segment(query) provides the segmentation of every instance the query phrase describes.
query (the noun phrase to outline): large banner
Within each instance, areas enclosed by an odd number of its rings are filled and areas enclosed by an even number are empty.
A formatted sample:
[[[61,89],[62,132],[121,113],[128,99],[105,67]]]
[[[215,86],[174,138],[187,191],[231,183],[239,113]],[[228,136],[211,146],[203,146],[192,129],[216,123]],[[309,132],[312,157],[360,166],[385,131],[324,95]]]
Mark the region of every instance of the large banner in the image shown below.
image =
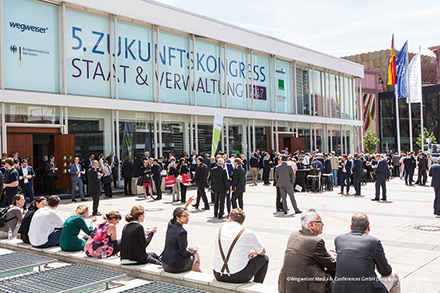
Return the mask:
[[[59,92],[58,48],[58,7],[56,6],[28,0],[3,0],[3,19],[4,57],[5,87],[15,89],[40,91],[49,92]]]
[[[223,119],[224,117],[222,113],[216,112],[215,115],[213,127],[213,135],[211,152],[211,156],[215,156],[216,154],[222,131],[223,125]]]

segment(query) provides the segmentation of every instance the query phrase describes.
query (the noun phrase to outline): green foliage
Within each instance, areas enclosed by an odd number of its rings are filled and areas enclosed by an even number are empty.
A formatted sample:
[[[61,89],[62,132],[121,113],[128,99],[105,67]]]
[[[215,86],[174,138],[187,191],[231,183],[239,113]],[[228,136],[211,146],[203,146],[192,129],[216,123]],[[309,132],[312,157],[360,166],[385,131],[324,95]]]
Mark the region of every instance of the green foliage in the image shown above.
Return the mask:
[[[369,154],[374,153],[380,141],[378,138],[369,131],[367,131],[364,136],[364,144],[366,152],[371,153]]]
[[[431,144],[436,144],[437,142],[437,140],[433,133],[428,131],[427,128],[424,128],[424,145],[428,145],[427,138],[430,137],[431,139]],[[420,149],[422,145],[421,142],[422,140],[421,135],[420,133],[416,141],[416,144]]]

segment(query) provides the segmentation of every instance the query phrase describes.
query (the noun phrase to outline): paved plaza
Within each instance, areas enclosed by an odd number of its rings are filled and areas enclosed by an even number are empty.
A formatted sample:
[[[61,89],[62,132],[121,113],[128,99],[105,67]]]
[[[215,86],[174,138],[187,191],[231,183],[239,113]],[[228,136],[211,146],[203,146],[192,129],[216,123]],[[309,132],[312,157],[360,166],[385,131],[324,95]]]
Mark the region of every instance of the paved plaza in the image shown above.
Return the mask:
[[[394,271],[398,273],[401,279],[402,292],[440,292],[440,231],[421,231],[416,229],[417,226],[433,226],[440,227],[440,219],[433,216],[433,191],[432,187],[405,186],[404,181],[396,178],[387,183],[389,202],[374,202],[370,200],[374,195],[374,184],[370,183],[362,187],[362,197],[340,197],[338,188],[331,192],[317,193],[295,193],[300,210],[304,211],[310,208],[315,208],[321,216],[325,225],[321,237],[325,240],[327,249],[334,249],[333,241],[336,236],[349,231],[351,216],[356,212],[364,212],[369,216],[371,224],[371,235],[381,239],[388,259]],[[247,186],[247,191],[244,196],[244,209],[247,215],[245,226],[255,231],[262,241],[270,259],[269,270],[264,284],[276,286],[279,272],[283,262],[284,251],[288,237],[292,232],[300,229],[300,215],[275,213],[275,186],[265,186],[261,183],[257,186]],[[119,210],[124,217],[133,205],[142,204],[147,210],[144,227],[151,228],[157,226],[158,230],[147,250],[161,254],[164,245],[167,223],[171,217],[174,208],[183,205],[171,203],[171,196],[167,192],[161,201],[145,200],[136,196],[128,197],[118,196],[112,199],[103,199],[100,204],[100,211],[104,213],[111,210]],[[217,228],[226,221],[213,218],[212,206],[210,211],[196,210],[190,206],[190,222],[184,227],[187,229],[189,246],[198,246],[202,261],[202,270],[206,273],[212,272],[213,264],[214,243]],[[58,210],[62,217],[66,219],[78,204],[64,199]],[[118,226],[119,236],[126,222],[122,220]],[[196,189],[189,189],[188,196],[196,195]],[[91,207],[91,201],[86,203]]]

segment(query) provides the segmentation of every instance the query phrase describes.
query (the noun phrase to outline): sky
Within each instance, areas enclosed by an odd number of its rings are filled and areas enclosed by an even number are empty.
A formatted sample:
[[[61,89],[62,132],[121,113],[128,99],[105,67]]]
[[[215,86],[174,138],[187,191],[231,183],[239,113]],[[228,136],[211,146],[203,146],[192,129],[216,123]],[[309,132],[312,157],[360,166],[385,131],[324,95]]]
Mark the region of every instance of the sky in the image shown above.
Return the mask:
[[[216,1],[208,0],[158,0],[158,2],[229,23],[306,47],[340,57],[387,49],[391,48],[391,37],[394,32],[395,47],[398,51],[408,39],[410,52],[417,52],[420,46],[423,55],[435,56],[427,47],[440,45],[440,40],[434,36],[440,36],[440,26],[438,20],[440,9],[440,1],[424,0],[415,1],[403,0],[332,0],[220,0]]]

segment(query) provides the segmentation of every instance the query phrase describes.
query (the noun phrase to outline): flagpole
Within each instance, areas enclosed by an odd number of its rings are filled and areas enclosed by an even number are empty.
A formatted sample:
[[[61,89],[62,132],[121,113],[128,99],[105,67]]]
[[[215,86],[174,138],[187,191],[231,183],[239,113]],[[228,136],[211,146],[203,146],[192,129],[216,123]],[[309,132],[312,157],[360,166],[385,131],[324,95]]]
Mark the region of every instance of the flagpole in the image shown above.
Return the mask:
[[[399,109],[398,100],[397,95],[395,90],[394,93],[395,97],[396,111],[396,120],[397,136],[398,152],[399,156],[401,153],[401,149],[400,132],[400,126]],[[393,86],[396,87],[396,86],[397,85]]]
[[[410,151],[413,152],[413,146],[412,127],[412,112],[411,101],[409,97],[408,97],[409,116],[409,133],[410,147]],[[406,70],[407,72],[406,76],[407,80],[407,93],[409,93],[409,76],[408,71],[409,59],[409,55],[408,51],[409,51],[408,41],[406,41],[407,43],[407,57],[406,55],[407,61],[407,66]],[[409,94],[407,95],[409,96]]]
[[[421,145],[422,153],[424,150],[424,128],[423,111],[423,93],[421,89],[422,94],[420,98],[420,106],[421,124]],[[420,65],[420,71],[421,69],[421,46],[419,46],[419,55],[420,61],[419,59]],[[421,83],[420,86],[422,86]],[[421,71],[420,74],[421,76]]]

